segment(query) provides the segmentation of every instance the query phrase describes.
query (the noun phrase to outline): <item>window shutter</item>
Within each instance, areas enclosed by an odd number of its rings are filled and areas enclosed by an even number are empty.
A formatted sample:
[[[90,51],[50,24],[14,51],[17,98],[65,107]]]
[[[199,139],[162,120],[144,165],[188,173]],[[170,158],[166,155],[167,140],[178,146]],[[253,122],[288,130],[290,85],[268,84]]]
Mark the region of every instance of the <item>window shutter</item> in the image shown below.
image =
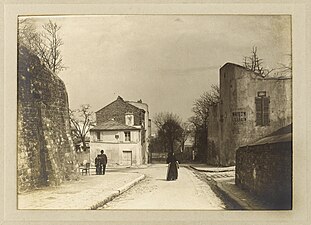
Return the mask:
[[[262,103],[261,98],[257,97],[255,97],[256,114],[256,125],[262,125]]]
[[[269,108],[270,98],[268,97],[263,97],[263,125],[269,125],[270,120],[269,115]]]

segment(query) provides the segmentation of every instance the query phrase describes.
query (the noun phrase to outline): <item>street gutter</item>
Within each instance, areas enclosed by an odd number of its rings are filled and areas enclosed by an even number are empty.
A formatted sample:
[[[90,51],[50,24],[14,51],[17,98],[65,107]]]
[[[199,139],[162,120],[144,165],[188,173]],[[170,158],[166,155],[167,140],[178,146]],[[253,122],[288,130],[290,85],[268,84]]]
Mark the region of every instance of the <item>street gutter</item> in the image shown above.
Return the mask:
[[[228,206],[228,201],[230,204],[230,209],[228,210],[237,210],[250,209],[238,199],[231,194],[225,191],[221,183],[222,182],[217,182],[217,181],[211,178],[208,178],[205,174],[201,174],[197,176],[199,176],[205,180],[210,186],[215,193],[221,198],[224,203],[227,203],[226,205]],[[208,172],[205,170],[201,170],[196,168],[192,166],[185,166],[188,168],[194,171],[201,172]]]

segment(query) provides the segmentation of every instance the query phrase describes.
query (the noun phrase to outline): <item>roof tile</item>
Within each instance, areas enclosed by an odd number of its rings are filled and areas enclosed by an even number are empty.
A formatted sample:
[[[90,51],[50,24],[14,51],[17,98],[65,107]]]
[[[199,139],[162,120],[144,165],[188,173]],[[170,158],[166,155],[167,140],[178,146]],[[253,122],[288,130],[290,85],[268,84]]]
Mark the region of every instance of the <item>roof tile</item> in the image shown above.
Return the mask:
[[[125,125],[113,120],[102,123],[101,123],[102,124],[97,125],[91,129],[89,130],[139,130],[141,129],[136,127]]]

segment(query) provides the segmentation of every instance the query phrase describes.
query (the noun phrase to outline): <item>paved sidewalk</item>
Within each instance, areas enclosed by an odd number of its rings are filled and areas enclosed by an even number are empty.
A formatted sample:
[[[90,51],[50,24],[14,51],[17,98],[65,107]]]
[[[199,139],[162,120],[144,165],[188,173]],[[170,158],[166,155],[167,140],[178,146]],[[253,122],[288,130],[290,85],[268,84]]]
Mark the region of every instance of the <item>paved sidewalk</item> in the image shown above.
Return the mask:
[[[266,209],[266,210],[271,208],[267,202],[264,202],[255,196],[250,193],[239,188],[235,183],[235,166],[229,167],[214,167],[202,164],[192,164],[188,166],[192,167],[191,168],[204,173],[209,181],[212,181],[215,186],[221,194],[228,198],[239,206],[239,208],[247,210],[262,210]]]
[[[235,171],[235,166],[225,167],[217,167],[204,164],[191,164],[190,167],[191,167],[197,170],[197,171],[206,172],[212,172],[210,173],[216,172],[214,173],[219,172],[226,172]]]
[[[103,205],[130,188],[140,181],[145,178],[145,175],[139,173],[120,171],[109,171],[104,175],[91,175],[81,176],[81,180],[67,182],[57,187],[49,187],[18,195],[18,208],[21,209],[95,209]]]

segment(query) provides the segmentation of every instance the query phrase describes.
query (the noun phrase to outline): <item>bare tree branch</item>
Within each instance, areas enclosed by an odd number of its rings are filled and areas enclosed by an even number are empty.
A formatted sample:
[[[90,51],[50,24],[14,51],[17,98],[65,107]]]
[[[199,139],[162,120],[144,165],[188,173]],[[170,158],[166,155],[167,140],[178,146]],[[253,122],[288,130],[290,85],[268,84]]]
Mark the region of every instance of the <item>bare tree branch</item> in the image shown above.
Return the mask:
[[[211,85],[211,91],[207,92],[205,92],[197,99],[194,102],[192,110],[194,114],[195,115],[188,120],[194,125],[193,131],[195,141],[194,145],[198,151],[198,158],[203,162],[207,161],[206,160],[207,148],[207,141],[208,125],[210,113],[210,107],[215,105],[219,103],[220,101],[220,90],[219,86],[215,85]]]
[[[57,74],[61,71],[66,68],[63,63],[63,60],[60,49],[63,44],[63,42],[59,34],[61,27],[54,23],[50,19],[48,23],[42,25],[43,31],[38,33],[34,24],[30,19],[19,19],[19,25],[18,36],[19,36],[18,40],[19,45],[23,45],[29,49],[40,58],[41,62],[47,66],[51,70],[56,74]]]
[[[253,46],[251,54],[251,56],[247,57],[243,57],[243,66],[248,69],[254,72],[259,75],[259,76],[264,77],[267,75],[267,68],[266,70],[263,66],[263,59],[259,58],[257,52],[257,47],[255,46]]]
[[[86,145],[85,140],[86,136],[88,133],[90,129],[94,124],[95,123],[94,114],[90,109],[91,108],[90,105],[86,104],[85,105],[81,105],[79,109],[74,110],[70,110],[70,119],[71,123],[74,127],[75,131],[75,136],[82,141],[84,150],[86,149]]]

